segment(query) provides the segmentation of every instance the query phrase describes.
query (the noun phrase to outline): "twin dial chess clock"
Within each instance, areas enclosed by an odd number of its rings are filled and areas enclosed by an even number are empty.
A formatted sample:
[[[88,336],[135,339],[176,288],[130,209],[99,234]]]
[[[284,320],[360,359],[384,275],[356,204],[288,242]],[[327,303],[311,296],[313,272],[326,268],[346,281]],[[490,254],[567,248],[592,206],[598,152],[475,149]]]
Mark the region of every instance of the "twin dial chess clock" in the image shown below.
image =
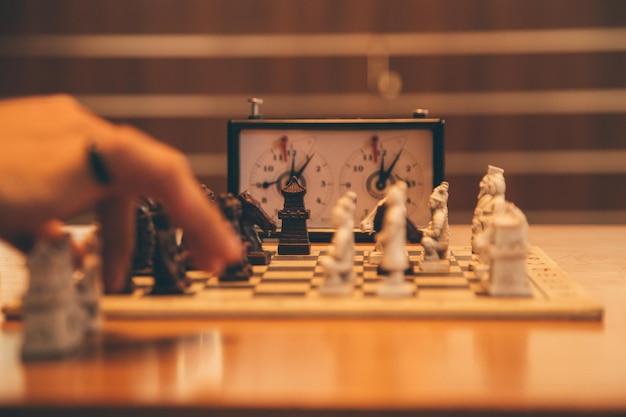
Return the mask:
[[[408,217],[418,226],[425,226],[430,218],[428,199],[433,188],[444,179],[444,123],[442,119],[422,117],[424,113],[416,113],[414,118],[398,119],[260,119],[253,104],[253,114],[248,120],[230,120],[228,127],[228,191],[234,193],[246,190],[259,201],[266,212],[276,220],[278,211],[284,207],[281,189],[292,176],[296,176],[306,189],[305,206],[311,211],[308,226],[311,233],[327,234],[331,230],[330,212],[338,198],[350,190],[357,193],[356,226],[384,196],[389,186],[398,181],[403,181],[408,185],[406,205]]]

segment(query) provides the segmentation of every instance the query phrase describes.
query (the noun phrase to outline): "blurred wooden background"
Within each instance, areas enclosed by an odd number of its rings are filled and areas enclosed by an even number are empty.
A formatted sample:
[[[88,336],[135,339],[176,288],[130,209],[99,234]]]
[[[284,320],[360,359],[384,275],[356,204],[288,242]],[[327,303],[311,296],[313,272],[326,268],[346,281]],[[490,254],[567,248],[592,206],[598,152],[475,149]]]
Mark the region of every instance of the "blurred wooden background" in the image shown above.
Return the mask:
[[[261,112],[267,117],[408,117],[414,108],[429,108],[431,115],[446,118],[446,177],[451,183],[451,222],[469,223],[478,190],[478,183],[489,162],[505,168],[508,198],[525,210],[531,223],[625,223],[626,215],[626,2],[617,0],[69,0],[1,0],[0,5],[0,95],[4,97],[67,92],[112,121],[136,125],[188,154],[200,179],[218,192],[226,189],[226,120],[248,116],[247,97],[258,96],[266,100]]]

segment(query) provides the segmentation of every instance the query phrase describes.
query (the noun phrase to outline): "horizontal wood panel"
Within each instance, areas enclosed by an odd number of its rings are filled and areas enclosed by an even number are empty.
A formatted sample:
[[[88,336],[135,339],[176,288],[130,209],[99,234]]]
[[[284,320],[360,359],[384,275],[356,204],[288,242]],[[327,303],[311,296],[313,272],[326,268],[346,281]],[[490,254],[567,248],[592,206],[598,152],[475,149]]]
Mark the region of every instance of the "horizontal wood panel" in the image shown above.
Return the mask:
[[[551,150],[599,150],[626,149],[624,134],[626,130],[626,116],[619,114],[604,115],[600,114],[582,117],[577,115],[497,116],[443,116],[446,121],[446,152],[496,151]],[[157,118],[153,119],[115,118],[113,122],[133,125],[187,153],[226,153],[226,127],[228,119],[208,118]],[[242,110],[247,110],[247,103],[242,103]]]
[[[162,141],[173,146],[186,153],[226,153],[227,133],[227,125],[228,119],[194,118],[154,119],[131,119],[122,118],[110,120],[115,123],[126,124],[134,126]],[[243,106],[248,103],[242,103]]]
[[[506,198],[517,205],[523,210],[550,210],[569,211],[592,210],[626,210],[626,195],[623,191],[626,187],[626,175],[507,175],[505,166],[506,187]],[[479,189],[478,184],[482,176],[449,176],[450,188],[449,209],[454,210],[466,210],[475,206]]]
[[[0,33],[136,33],[141,32],[164,33],[274,33],[347,32],[369,31],[378,32],[429,31],[515,29],[564,27],[615,26],[624,25],[623,1],[617,0],[385,0],[263,0],[89,0],[3,0],[0,4]]]
[[[124,59],[0,58],[0,94],[4,96],[64,92],[72,94],[203,94],[263,94],[357,93],[369,91],[367,58],[354,57],[323,58],[144,59]],[[388,68],[401,76],[403,93],[436,91],[447,92],[563,89],[621,88],[625,86],[626,56],[623,52],[586,54],[460,56],[439,56],[391,58]]]
[[[483,116],[443,116],[446,120],[446,151],[479,151],[550,150],[625,149],[624,132],[626,132],[626,116],[622,114],[595,114],[593,115],[511,115]]]

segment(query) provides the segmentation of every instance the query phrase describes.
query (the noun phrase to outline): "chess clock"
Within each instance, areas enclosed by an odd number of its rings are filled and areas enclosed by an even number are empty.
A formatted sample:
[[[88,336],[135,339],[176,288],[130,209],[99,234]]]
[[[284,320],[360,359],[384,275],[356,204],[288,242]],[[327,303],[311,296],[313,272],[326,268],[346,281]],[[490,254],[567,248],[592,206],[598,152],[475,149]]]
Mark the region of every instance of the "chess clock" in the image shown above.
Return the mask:
[[[253,104],[253,114],[249,119],[231,120],[228,124],[228,191],[234,193],[246,190],[259,201],[266,212],[276,220],[278,211],[283,208],[283,198],[280,191],[290,177],[296,176],[306,189],[305,206],[311,211],[308,226],[312,239],[325,240],[332,233],[331,210],[339,197],[349,190],[356,192],[358,201],[355,216],[356,226],[371,211],[393,183],[403,180],[408,185],[406,205],[408,217],[418,226],[425,226],[431,217],[428,201],[432,189],[442,181],[444,176],[444,120],[437,118],[423,117],[424,113],[416,112],[414,118],[381,119],[260,119]]]

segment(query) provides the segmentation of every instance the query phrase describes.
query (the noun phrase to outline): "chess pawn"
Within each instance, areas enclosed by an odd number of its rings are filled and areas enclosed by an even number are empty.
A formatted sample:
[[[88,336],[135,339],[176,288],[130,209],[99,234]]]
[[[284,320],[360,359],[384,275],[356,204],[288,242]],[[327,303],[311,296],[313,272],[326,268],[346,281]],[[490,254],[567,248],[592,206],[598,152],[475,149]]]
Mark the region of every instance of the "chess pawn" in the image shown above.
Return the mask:
[[[387,297],[408,296],[413,294],[413,287],[404,281],[405,272],[409,268],[410,264],[406,250],[406,210],[404,204],[406,196],[406,184],[403,182],[399,182],[390,187],[387,197],[387,208],[384,218],[382,230],[377,237],[383,244],[383,254],[380,266],[385,272],[386,276],[384,281],[378,288],[378,296]]]

